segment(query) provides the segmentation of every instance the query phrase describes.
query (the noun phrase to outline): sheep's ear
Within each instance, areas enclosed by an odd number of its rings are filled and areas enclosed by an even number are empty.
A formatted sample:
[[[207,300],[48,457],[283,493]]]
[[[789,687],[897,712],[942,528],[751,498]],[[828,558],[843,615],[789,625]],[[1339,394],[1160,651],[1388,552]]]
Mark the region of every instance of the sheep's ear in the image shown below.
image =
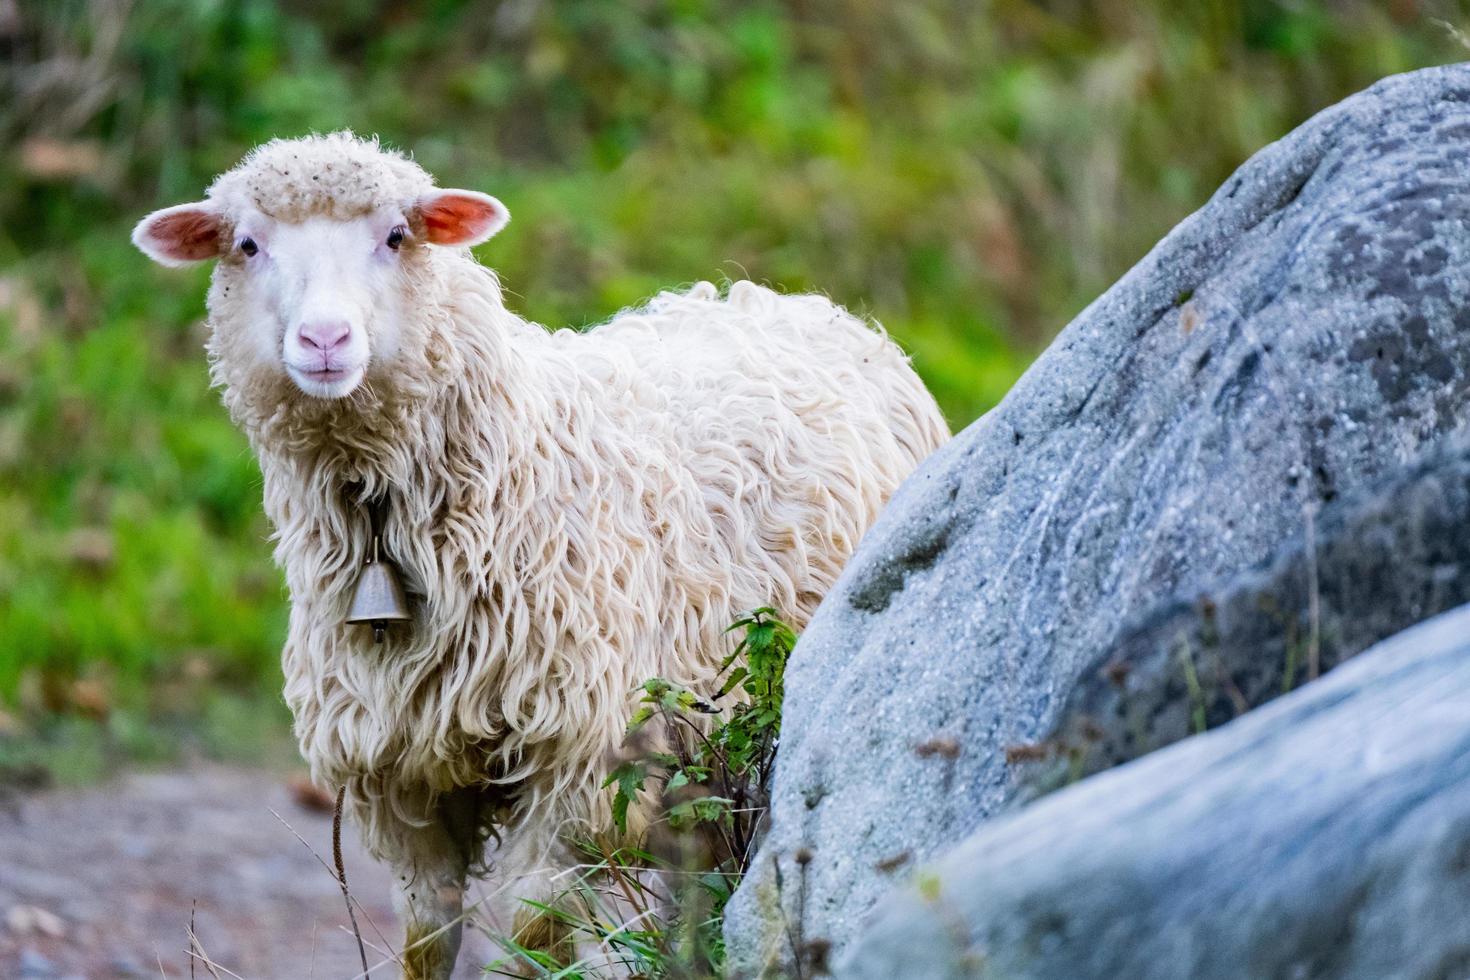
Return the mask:
[[[139,249],[155,261],[166,266],[180,266],[217,257],[221,254],[225,223],[223,216],[211,202],[196,202],[158,210],[144,217],[133,230],[132,241]]]
[[[494,197],[474,191],[455,189],[433,191],[418,199],[415,209],[422,220],[427,240],[434,244],[452,246],[472,246],[487,240],[502,229],[509,222],[509,214],[504,205]]]

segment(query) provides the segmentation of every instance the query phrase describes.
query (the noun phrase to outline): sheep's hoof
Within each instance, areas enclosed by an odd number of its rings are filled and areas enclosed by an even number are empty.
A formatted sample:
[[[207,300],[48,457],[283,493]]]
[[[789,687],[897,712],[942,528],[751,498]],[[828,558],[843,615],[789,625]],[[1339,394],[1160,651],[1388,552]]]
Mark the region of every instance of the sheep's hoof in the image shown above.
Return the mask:
[[[406,935],[403,959],[403,980],[444,980],[450,976],[453,968],[452,958],[448,956],[447,943],[442,935],[429,940],[423,941],[436,930],[430,929],[409,929]]]
[[[513,920],[512,933],[514,942],[523,948],[543,953],[551,957],[559,964],[568,964],[574,959],[575,945],[571,928],[548,913],[533,908],[523,908],[517,912]]]

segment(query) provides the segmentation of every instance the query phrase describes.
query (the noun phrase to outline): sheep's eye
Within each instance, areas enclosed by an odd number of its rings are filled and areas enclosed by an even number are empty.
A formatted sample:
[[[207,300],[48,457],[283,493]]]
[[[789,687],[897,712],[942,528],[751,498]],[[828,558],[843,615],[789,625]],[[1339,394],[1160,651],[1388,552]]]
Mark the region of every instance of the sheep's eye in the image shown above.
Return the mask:
[[[405,238],[405,230],[403,226],[395,226],[389,233],[386,239],[386,243],[387,247],[393,250],[398,250]]]
[[[239,244],[239,250],[248,257],[256,255],[259,249],[257,244],[252,238],[246,237],[241,240]]]

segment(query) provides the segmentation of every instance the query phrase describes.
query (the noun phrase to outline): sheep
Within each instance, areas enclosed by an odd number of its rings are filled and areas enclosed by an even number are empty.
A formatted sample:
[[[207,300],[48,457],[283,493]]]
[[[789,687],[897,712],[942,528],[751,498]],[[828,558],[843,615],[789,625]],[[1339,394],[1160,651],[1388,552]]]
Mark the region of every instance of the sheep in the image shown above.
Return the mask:
[[[621,740],[639,682],[656,675],[696,689],[713,679],[731,643],[723,631],[741,610],[770,604],[802,627],[892,492],[949,434],[938,407],[899,348],[879,329],[818,295],[783,295],[749,282],[665,292],[593,329],[549,331],[507,310],[497,276],[469,253],[508,223],[505,206],[481,192],[439,188],[420,166],[377,142],[345,132],[265,143],[213,182],[203,200],[153,212],[135,227],[134,244],[165,266],[216,260],[207,300],[211,380],[260,461],[265,508],[292,604],[281,666],[301,752],[322,785],[342,787],[370,852],[396,869],[409,977],[448,977],[457,953],[466,875],[485,872],[489,837],[500,839],[495,858],[518,851],[543,861],[560,835],[604,832],[612,825],[603,775]],[[381,549],[401,568],[412,616],[376,644],[370,629],[343,623],[357,578],[372,549],[371,509],[381,514]]]

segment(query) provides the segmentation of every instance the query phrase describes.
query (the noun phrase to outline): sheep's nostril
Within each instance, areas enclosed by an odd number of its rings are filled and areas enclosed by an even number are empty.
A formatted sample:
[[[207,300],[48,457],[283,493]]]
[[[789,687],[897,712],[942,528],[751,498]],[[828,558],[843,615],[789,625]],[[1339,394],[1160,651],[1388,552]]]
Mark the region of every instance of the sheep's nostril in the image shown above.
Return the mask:
[[[315,321],[301,325],[298,332],[304,346],[316,349],[324,353],[329,353],[346,344],[351,332],[350,325],[345,321]]]

